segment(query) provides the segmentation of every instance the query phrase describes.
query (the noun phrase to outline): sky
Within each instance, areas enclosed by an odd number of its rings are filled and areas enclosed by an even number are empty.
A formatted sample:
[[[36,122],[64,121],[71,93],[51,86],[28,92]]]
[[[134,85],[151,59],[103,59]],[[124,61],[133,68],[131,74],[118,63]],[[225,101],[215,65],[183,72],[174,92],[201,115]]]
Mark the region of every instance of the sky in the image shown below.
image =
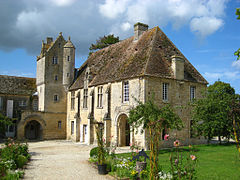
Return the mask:
[[[46,37],[53,37],[55,40],[61,31],[65,39],[69,36],[76,47],[76,68],[80,67],[83,62],[87,59],[90,45],[96,42],[96,39],[105,35],[113,34],[123,40],[133,35],[133,25],[137,22],[141,22],[149,25],[149,29],[158,25],[169,38],[210,84],[220,80],[231,84],[235,89],[236,93],[240,93],[240,63],[234,53],[240,46],[240,22],[235,14],[236,8],[240,7],[240,0],[87,0],[0,0],[0,74],[5,75],[31,77],[36,77],[36,58],[40,53],[42,40],[46,41]]]

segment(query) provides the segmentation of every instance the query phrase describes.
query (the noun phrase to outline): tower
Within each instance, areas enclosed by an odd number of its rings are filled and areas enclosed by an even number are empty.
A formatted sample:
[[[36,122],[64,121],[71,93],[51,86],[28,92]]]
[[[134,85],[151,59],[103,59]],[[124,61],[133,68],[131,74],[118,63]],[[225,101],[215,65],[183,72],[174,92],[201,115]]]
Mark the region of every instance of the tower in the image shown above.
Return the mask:
[[[63,50],[63,85],[66,91],[73,81],[74,79],[75,60],[75,48],[70,39],[70,37],[69,36],[67,43],[64,45]]]

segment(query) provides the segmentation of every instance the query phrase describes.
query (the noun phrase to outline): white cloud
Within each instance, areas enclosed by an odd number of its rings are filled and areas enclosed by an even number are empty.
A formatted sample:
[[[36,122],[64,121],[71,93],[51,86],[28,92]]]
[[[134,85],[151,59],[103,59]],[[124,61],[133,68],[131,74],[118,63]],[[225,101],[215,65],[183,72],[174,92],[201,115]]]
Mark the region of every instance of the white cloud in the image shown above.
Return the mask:
[[[106,16],[107,17],[113,19],[111,18],[115,18],[120,14],[125,12],[127,4],[130,1],[128,0],[106,0],[104,4],[99,5],[99,9],[102,15]]]
[[[115,0],[105,0],[104,3],[99,5],[99,10],[101,14],[105,17],[110,19],[114,19],[122,21],[129,22],[133,24],[140,21],[144,23],[155,24],[156,26],[156,23],[161,26],[165,25],[168,23],[172,23],[174,28],[179,28],[182,26],[189,24],[189,28],[198,36],[202,38],[212,34],[221,28],[224,24],[223,18],[225,14],[224,9],[225,11],[226,4],[229,0],[190,0],[192,1],[184,0],[144,0],[146,1],[138,0],[125,0],[121,1]]]
[[[122,24],[121,27],[122,30],[125,31],[129,30],[131,28],[131,24],[128,22],[126,22]]]
[[[202,75],[210,82],[213,82],[218,80],[218,79],[226,81],[240,79],[240,72],[238,71],[222,71],[220,72],[206,72]]]
[[[73,4],[76,0],[50,0],[54,5],[61,6],[68,6]]]
[[[233,61],[232,66],[238,69],[240,69],[240,60],[236,61]]]
[[[110,33],[117,35],[122,39],[133,35],[133,26],[136,22],[140,21],[149,25],[149,27],[158,26],[162,27],[170,23],[175,28],[180,28],[183,26],[188,26],[198,36],[203,38],[214,33],[224,25],[224,12],[226,4],[228,0],[142,0],[93,0],[89,1],[71,0],[36,0],[32,1],[26,0],[18,0],[16,1],[2,1],[0,8],[0,22],[5,25],[0,27],[0,48],[3,50],[10,50],[18,48],[23,48],[35,55],[40,52],[41,44],[41,40],[48,36],[52,36],[56,37],[61,30],[63,33],[64,37],[71,36],[78,50],[77,53],[88,54],[88,49],[91,43],[94,43],[97,38]]]
[[[190,25],[191,31],[192,31],[200,35],[200,37],[205,37],[216,32],[219,28],[223,26],[223,24],[224,24],[222,19],[220,19],[213,17],[201,17],[199,18],[193,18],[190,23]]]

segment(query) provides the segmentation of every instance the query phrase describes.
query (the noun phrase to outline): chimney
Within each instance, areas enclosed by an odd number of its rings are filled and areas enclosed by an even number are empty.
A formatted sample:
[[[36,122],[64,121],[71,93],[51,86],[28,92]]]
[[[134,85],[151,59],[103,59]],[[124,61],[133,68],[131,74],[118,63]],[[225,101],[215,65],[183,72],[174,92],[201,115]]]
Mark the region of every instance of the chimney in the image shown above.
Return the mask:
[[[183,80],[184,78],[184,61],[183,57],[174,55],[174,56],[171,57],[172,61],[172,63],[171,67],[173,71],[174,77],[175,79],[179,80]]]
[[[47,44],[51,44],[53,42],[53,38],[51,37],[47,37]]]
[[[145,24],[139,22],[135,24],[134,27],[134,41],[137,41],[139,38],[143,33],[143,32],[148,30],[148,26],[149,25]]]

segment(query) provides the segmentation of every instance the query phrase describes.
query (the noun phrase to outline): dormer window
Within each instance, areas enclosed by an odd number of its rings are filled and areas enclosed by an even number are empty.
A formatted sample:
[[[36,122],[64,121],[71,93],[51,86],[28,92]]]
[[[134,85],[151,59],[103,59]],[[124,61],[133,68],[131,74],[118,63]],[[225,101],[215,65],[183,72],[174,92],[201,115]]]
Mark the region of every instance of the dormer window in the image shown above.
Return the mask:
[[[53,56],[52,63],[53,64],[58,64],[58,60],[57,56]]]
[[[101,86],[99,87],[98,88],[98,98],[97,107],[102,107],[102,103],[103,91],[103,87]]]

